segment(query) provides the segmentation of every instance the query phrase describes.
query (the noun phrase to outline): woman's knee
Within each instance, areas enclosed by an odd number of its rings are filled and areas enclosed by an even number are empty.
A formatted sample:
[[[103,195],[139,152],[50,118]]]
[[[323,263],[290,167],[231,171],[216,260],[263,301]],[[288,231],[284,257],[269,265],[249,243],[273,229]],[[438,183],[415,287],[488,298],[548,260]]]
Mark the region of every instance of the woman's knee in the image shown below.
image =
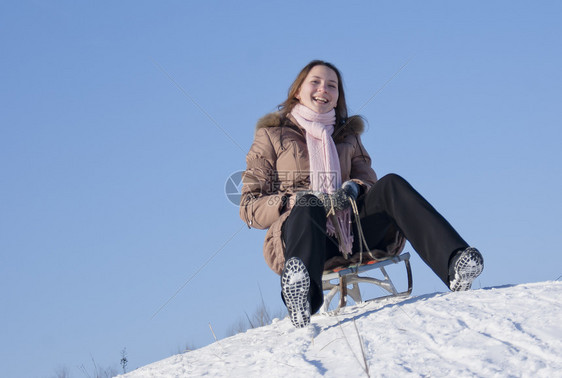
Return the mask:
[[[315,195],[311,194],[307,194],[298,198],[291,212],[294,213],[296,212],[309,214],[315,218],[320,217],[325,217],[325,211],[322,204],[319,199]]]
[[[410,185],[404,178],[399,175],[394,173],[391,173],[384,176],[377,181],[376,186],[383,189],[385,188],[406,187],[404,186],[409,187]]]
[[[378,180],[378,182],[383,183],[397,183],[395,182],[402,183],[407,181],[399,175],[394,173],[389,173]]]
[[[410,192],[413,188],[404,178],[397,174],[392,173],[384,176],[377,181],[373,187],[371,187],[368,193],[375,198],[382,196],[383,198],[387,198],[387,195],[394,195],[400,193]]]
[[[300,229],[309,228],[325,227],[326,223],[326,216],[324,208],[320,205],[317,197],[313,195],[305,195],[300,197],[291,210],[291,212],[286,221],[284,222],[283,229],[288,227]]]

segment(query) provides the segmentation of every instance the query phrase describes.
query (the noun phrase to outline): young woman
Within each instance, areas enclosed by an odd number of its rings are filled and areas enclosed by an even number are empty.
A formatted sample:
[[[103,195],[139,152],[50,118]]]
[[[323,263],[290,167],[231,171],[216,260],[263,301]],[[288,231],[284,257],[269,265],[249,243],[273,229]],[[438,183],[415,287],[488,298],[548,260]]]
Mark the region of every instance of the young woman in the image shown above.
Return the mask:
[[[470,247],[444,218],[410,185],[398,175],[390,174],[378,179],[371,166],[371,159],[362,144],[360,136],[365,125],[359,116],[348,117],[345,97],[340,72],[331,63],[315,60],[304,67],[290,87],[287,99],[279,106],[279,111],[265,116],[258,121],[254,141],[246,158],[247,168],[244,174],[240,213],[241,218],[251,227],[268,230],[264,245],[264,256],[271,269],[281,275],[282,297],[294,326],[303,327],[309,324],[311,315],[318,311],[323,301],[322,274],[325,269],[356,261],[397,255],[401,252],[407,239],[419,255],[452,291],[469,290],[472,282],[483,270],[483,258],[475,248]],[[361,239],[360,229],[370,251],[359,256]],[[351,210],[352,201],[356,204],[360,220],[359,229]]]

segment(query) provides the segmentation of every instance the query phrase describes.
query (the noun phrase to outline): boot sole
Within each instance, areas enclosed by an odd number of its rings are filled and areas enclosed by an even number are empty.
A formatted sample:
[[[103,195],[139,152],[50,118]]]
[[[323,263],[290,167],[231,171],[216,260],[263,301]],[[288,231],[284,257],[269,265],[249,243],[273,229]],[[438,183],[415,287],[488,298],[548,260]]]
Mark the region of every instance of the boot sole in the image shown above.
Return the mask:
[[[303,262],[297,258],[292,258],[287,261],[281,280],[282,288],[282,294],[286,304],[292,324],[298,328],[302,328],[306,326],[310,323],[310,305],[308,299],[308,294],[310,287],[310,278],[307,270]]]
[[[480,253],[476,250],[472,248],[469,248],[463,252],[455,265],[455,277],[450,283],[450,291],[465,291],[470,289],[474,279],[480,275],[483,269],[483,259]]]

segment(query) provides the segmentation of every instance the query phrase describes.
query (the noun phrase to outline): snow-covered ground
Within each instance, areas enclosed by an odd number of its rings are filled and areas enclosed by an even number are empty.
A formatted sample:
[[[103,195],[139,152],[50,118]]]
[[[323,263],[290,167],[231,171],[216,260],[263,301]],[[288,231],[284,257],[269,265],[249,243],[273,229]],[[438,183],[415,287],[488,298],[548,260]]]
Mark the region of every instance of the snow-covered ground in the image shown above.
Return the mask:
[[[553,377],[562,377],[562,282],[543,282],[512,286],[496,287],[457,293],[438,293],[409,298],[365,303],[347,308],[335,315],[315,315],[307,329],[295,329],[287,318],[275,321],[269,326],[251,330],[217,342],[201,349],[174,356],[138,369],[125,377],[196,377],[200,376],[223,377],[366,377]]]

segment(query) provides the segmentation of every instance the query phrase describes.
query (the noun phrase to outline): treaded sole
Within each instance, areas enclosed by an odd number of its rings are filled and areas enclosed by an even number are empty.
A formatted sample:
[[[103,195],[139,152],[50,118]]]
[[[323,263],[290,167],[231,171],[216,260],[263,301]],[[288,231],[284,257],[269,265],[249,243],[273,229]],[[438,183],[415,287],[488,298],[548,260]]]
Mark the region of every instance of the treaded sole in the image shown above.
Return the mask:
[[[480,275],[483,269],[483,259],[479,251],[470,247],[463,251],[456,262],[454,267],[455,275],[454,279],[450,283],[450,291],[465,291],[470,289],[474,279]]]
[[[308,299],[308,294],[310,287],[310,279],[309,274],[303,262],[298,258],[291,258],[286,263],[281,280],[282,290],[282,294],[286,304],[292,324],[297,328],[302,328],[306,326],[310,323],[310,305]]]

